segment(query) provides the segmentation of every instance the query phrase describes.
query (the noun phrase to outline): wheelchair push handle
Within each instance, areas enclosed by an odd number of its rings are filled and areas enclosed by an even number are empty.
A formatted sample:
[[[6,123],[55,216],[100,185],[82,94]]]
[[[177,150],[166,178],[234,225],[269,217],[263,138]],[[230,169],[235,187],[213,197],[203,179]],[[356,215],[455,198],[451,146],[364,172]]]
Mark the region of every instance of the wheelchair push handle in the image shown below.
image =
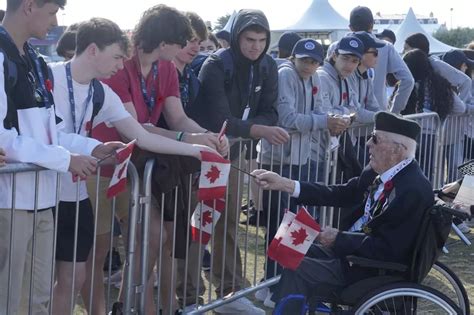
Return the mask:
[[[473,217],[474,209],[474,205],[471,205],[467,208],[469,209],[469,213],[466,212],[446,205],[440,204],[438,204],[433,207],[439,210],[443,211],[459,218],[463,220],[470,219]]]

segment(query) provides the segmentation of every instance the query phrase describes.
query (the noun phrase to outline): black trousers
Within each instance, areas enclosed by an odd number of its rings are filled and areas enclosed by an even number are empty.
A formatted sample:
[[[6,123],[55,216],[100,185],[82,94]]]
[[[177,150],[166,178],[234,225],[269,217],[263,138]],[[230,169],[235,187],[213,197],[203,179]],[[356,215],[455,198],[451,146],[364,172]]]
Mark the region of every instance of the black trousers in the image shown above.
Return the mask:
[[[314,289],[320,286],[344,286],[347,284],[344,276],[343,263],[339,258],[336,258],[331,250],[323,247],[319,244],[313,244],[298,268],[295,270],[284,269],[280,280],[274,293],[272,300],[278,303],[282,299],[291,294],[300,294],[308,297]],[[298,314],[300,311],[301,303],[290,304],[290,302],[285,309],[283,314]]]

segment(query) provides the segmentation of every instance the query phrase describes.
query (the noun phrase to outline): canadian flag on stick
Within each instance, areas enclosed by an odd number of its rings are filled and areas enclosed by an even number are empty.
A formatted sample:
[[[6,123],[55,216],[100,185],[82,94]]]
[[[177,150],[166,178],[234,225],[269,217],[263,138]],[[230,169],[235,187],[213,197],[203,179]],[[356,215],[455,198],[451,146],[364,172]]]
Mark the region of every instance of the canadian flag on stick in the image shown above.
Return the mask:
[[[126,180],[128,164],[130,160],[136,140],[132,140],[134,141],[129,142],[126,146],[116,151],[116,156],[117,164],[116,164],[107,192],[107,198],[111,198],[116,196],[122,192],[126,189]]]
[[[201,151],[201,174],[199,182],[198,197],[199,201],[223,198],[225,195],[228,178],[230,170],[230,161],[225,159],[217,154],[205,151]]]
[[[191,233],[193,241],[200,242],[204,245],[208,243],[212,234],[212,231],[220,217],[225,208],[225,203],[224,199],[217,199],[213,200],[208,200],[198,203],[198,204],[191,218]]]
[[[286,219],[284,217],[275,237],[272,242],[276,241],[277,245],[270,245],[268,253],[269,257],[278,262],[282,266],[289,269],[295,270],[300,264],[312,243],[316,238],[320,231],[320,226],[307,211],[303,206],[294,217],[290,224],[287,222],[292,218],[290,214]],[[279,236],[280,229],[282,234]],[[286,216],[289,212],[284,215]]]
[[[277,249],[284,235],[285,235],[289,228],[296,215],[296,214],[285,209],[285,213],[280,225],[275,235],[268,248],[267,253],[268,257],[276,261],[277,259]]]

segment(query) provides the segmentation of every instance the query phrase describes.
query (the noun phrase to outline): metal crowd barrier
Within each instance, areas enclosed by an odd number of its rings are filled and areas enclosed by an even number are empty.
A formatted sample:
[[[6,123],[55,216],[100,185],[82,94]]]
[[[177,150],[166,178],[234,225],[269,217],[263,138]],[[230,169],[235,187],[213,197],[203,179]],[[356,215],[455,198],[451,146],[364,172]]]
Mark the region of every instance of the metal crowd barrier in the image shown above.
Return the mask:
[[[11,192],[12,200],[12,206],[4,211],[11,211],[9,241],[1,240],[8,245],[3,253],[8,272],[8,283],[3,284],[7,291],[5,309],[0,309],[0,314],[33,314],[33,300],[38,298],[34,293],[36,275],[34,273],[37,254],[37,236],[36,232],[38,223],[37,217],[40,211],[52,211],[50,210],[38,209],[39,189],[40,189],[39,174],[44,171],[53,172],[32,164],[20,163],[10,163],[0,168],[0,176],[9,176],[13,188]],[[20,285],[21,297],[12,297],[10,289],[12,288],[12,267],[14,263],[12,253],[15,247],[15,226],[15,213],[29,210],[19,210],[14,206],[17,199],[16,188],[18,183],[17,177],[28,172],[34,172],[35,176],[34,209],[31,209],[34,214],[32,230],[31,251],[31,260],[26,262],[29,268],[25,270],[23,281]],[[130,203],[128,208],[129,226],[127,244],[125,248],[123,281],[124,299],[124,311],[128,314],[134,313],[134,307],[132,277],[130,270],[134,269],[135,260],[134,255],[136,243],[135,236],[136,223],[138,215],[138,203],[139,189],[138,172],[131,162],[128,167],[128,178],[130,190]],[[43,297],[42,303],[44,307],[38,314],[53,314],[54,288],[57,280],[56,269],[56,253],[58,222],[58,215],[54,215],[54,219],[50,222],[53,226],[53,234],[50,241],[52,245],[52,252],[50,272],[48,272],[49,282],[49,292],[48,297]],[[72,289],[69,303],[71,307],[70,311],[73,315],[76,302],[91,315],[92,300],[104,293],[103,285],[99,292],[95,292],[92,286],[88,288],[89,293],[82,297],[82,303],[79,302],[79,297],[75,295]],[[109,209],[99,209],[99,198],[96,198],[95,206],[93,204],[94,224],[93,245],[90,254],[92,258],[91,276],[93,284],[94,277],[96,240],[97,232],[97,217],[98,211],[109,211]],[[109,268],[109,278],[106,288],[106,308],[98,313],[109,312],[111,303],[116,300],[116,292],[111,292],[110,273]],[[76,201],[75,212],[73,261],[76,261],[77,254],[79,205]],[[61,173],[54,172],[56,177],[57,185],[55,189],[55,213],[58,214],[60,197]],[[12,308],[11,298],[21,299],[16,313]],[[71,288],[75,287],[76,277],[75,278],[76,263],[72,264],[72,281]],[[99,190],[100,168],[96,177],[96,194]],[[115,214],[115,197],[112,202],[112,220]],[[87,297],[90,301],[89,305],[84,305]],[[76,195],[79,196],[79,185],[77,185]],[[113,240],[113,234],[109,238]],[[100,283],[104,282],[101,277]],[[112,227],[111,235],[114,232]],[[108,265],[112,265],[109,260]]]
[[[203,211],[196,201],[196,175],[191,174],[169,192],[153,196],[153,172],[156,161],[152,159],[146,163],[140,191],[138,174],[134,166],[129,166],[129,179],[131,184],[129,217],[122,299],[124,314],[143,314],[153,306],[167,314],[179,306],[186,307],[186,314],[201,314],[277,283],[279,279],[279,268],[267,259],[266,248],[271,238],[266,232],[275,221],[277,226],[285,208],[294,207],[289,200],[289,196],[279,192],[264,193],[253,187],[251,177],[232,168],[228,189],[230,199],[217,223],[212,222],[212,236],[207,246],[192,241],[190,235],[190,221],[194,210]],[[234,166],[248,172],[258,168],[266,168],[295,179],[315,181],[330,184],[345,182],[353,171],[348,166],[359,164],[362,168],[368,161],[367,143],[374,124],[354,124],[338,139],[332,139],[326,130],[314,131],[311,139],[304,139],[295,132],[290,132],[291,140],[284,150],[281,146],[267,145],[265,151],[270,158],[256,158],[264,149],[264,143],[246,139],[234,139],[231,159]],[[442,123],[436,114],[425,113],[407,116],[421,123],[422,131],[416,157],[426,175],[436,187],[455,179],[457,175],[456,165],[473,157],[473,115],[450,116]],[[338,209],[323,207],[307,209],[324,225],[340,226]],[[40,171],[35,165],[10,165],[0,168],[0,174]],[[249,217],[241,216],[241,205],[246,202],[249,206],[252,199],[258,214],[252,225]],[[111,289],[110,272],[107,287],[107,311],[117,294]],[[211,252],[209,271],[202,270],[205,247]],[[91,288],[89,304],[84,307],[91,311],[94,294]],[[94,266],[96,245],[94,241],[92,253],[92,263]],[[54,283],[55,265],[51,269],[51,283]],[[94,206],[96,216],[100,204],[97,199]],[[29,282],[29,296],[33,291],[33,283]],[[115,213],[115,200],[112,204],[113,219]],[[157,285],[157,290],[150,289],[154,281]],[[49,297],[54,300],[52,284]],[[74,238],[77,243],[77,219]],[[97,232],[97,220],[94,227],[94,236]],[[59,183],[56,196],[59,202]],[[348,164],[348,153],[353,163]],[[10,249],[15,244],[11,238]],[[96,193],[100,183],[96,182]],[[56,235],[57,218],[54,227]]]

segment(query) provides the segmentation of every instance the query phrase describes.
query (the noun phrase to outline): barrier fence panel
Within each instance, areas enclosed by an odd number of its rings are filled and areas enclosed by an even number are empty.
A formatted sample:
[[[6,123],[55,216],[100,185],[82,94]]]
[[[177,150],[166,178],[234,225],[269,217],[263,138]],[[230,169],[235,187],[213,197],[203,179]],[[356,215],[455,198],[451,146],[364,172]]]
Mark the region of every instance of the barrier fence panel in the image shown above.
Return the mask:
[[[102,314],[109,311],[109,303],[116,300],[118,294],[110,289],[110,268],[107,295],[104,295],[103,275],[95,272],[98,230],[97,228],[98,214],[116,210],[104,207],[105,192],[108,185],[101,186],[100,167],[97,176],[91,176],[89,183],[97,189],[89,189],[89,196],[96,198],[92,204],[84,195],[87,189],[85,181],[70,182],[70,173],[59,173],[29,164],[12,163],[0,168],[3,196],[8,196],[2,203],[10,206],[1,210],[1,229],[0,238],[2,245],[0,254],[5,261],[1,268],[3,287],[0,304],[0,314],[72,314],[79,309],[87,310],[89,314]],[[131,188],[130,207],[125,206],[131,221],[128,243],[135,244],[133,231],[137,214],[138,190],[138,173],[131,163],[128,168],[128,176]],[[133,246],[126,246],[124,282],[123,291],[127,313],[133,313],[132,301],[133,287],[129,285],[128,268],[134,265]],[[86,199],[72,202],[62,201],[63,198]],[[100,262],[100,271],[104,266],[104,261]],[[104,297],[108,302],[97,303],[97,299],[104,302]],[[96,282],[101,286],[95,287]]]
[[[41,192],[45,172],[52,172],[56,182],[51,207],[59,214],[63,175],[25,164],[10,164],[0,168],[0,176],[8,176],[13,188],[29,173],[34,199],[29,213],[19,209],[17,189],[12,189],[10,207],[1,211],[8,226],[1,235],[6,253],[8,267],[4,275],[6,285],[0,302],[8,314],[21,313],[33,313],[38,308],[36,286],[39,281],[47,284],[47,293],[43,303],[47,313],[53,313],[54,300],[67,301],[68,313],[73,313],[77,303],[91,314],[103,309],[108,312],[113,301],[123,301],[122,311],[126,314],[142,314],[153,309],[162,310],[162,314],[171,314],[179,307],[184,307],[189,314],[203,313],[277,283],[281,272],[280,266],[267,258],[267,250],[286,208],[295,213],[298,205],[294,204],[287,193],[262,191],[256,187],[248,173],[258,168],[263,168],[297,180],[336,184],[346,182],[368,163],[367,143],[374,124],[353,124],[340,138],[331,137],[326,130],[315,131],[309,136],[291,131],[289,143],[282,145],[272,145],[268,142],[234,138],[230,152],[231,168],[224,207],[221,211],[218,200],[207,203],[198,203],[197,198],[199,167],[186,168],[190,160],[170,161],[185,169],[156,180],[155,176],[163,171],[163,159],[149,159],[144,168],[141,191],[138,173],[133,164],[128,167],[129,189],[125,199],[119,197],[108,201],[104,196],[109,181],[99,173],[89,180],[87,186],[91,200],[94,219],[92,249],[86,267],[81,263],[71,263],[64,274],[58,273],[64,263],[57,262],[58,230],[62,228],[61,218],[50,210],[44,211],[40,206],[44,201]],[[435,187],[457,178],[457,165],[473,158],[473,115],[449,116],[442,124],[435,113],[424,113],[406,116],[420,123],[422,130],[416,157],[425,173]],[[125,261],[120,294],[113,288],[115,275],[112,271],[112,252],[116,217],[122,220]],[[81,202],[74,202],[69,209],[73,224],[70,228],[72,253],[71,262],[77,261],[83,230]],[[31,238],[27,249],[30,253],[23,283],[18,284],[15,269],[19,263],[13,255],[18,235]],[[330,225],[342,228],[341,210],[328,207],[308,207],[309,212],[324,226]],[[211,225],[198,231],[199,238],[210,237],[208,242],[193,241],[191,221]],[[37,270],[41,265],[37,258],[49,252],[47,260],[51,262],[41,280],[37,276]],[[29,215],[29,235],[23,233],[20,215]],[[62,277],[66,277],[68,289],[58,295],[56,288]],[[52,231],[46,231],[46,238],[40,238],[44,222],[48,223]],[[74,187],[76,200],[80,199],[82,189],[78,182]],[[51,252],[42,248],[45,239],[49,239]],[[103,272],[104,261],[107,271],[104,296]],[[81,270],[88,270],[88,279],[83,280]],[[24,287],[22,300],[17,287]],[[247,217],[240,211],[247,205]],[[107,262],[104,255],[108,250],[110,254]],[[155,283],[158,290],[152,291]],[[79,294],[78,286],[83,289]]]
[[[454,181],[458,178],[457,167],[459,165],[474,158],[474,149],[473,144],[474,128],[473,124],[474,114],[465,114],[461,115],[450,115],[442,122],[441,135],[442,142],[440,156],[439,183],[442,184],[448,183]]]

